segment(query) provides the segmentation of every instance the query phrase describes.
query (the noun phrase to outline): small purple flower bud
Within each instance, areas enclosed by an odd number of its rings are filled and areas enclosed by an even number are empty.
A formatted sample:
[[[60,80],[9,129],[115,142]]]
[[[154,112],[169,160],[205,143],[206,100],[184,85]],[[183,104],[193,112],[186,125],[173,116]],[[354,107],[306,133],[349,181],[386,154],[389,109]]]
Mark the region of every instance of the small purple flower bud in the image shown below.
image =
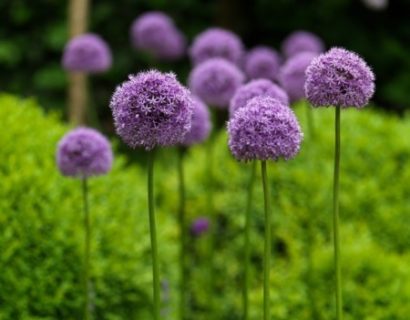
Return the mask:
[[[207,106],[197,97],[193,95],[193,111],[191,128],[189,132],[185,136],[184,140],[182,144],[188,146],[195,144],[200,143],[206,140],[210,133],[212,126],[209,111]]]
[[[235,92],[244,81],[244,75],[235,65],[224,59],[220,58],[212,58],[196,66],[191,72],[188,79],[189,87],[193,93],[203,100],[208,105],[221,108],[226,108]]]
[[[208,218],[204,217],[200,217],[193,221],[191,225],[191,233],[195,236],[200,236],[208,231],[210,226],[210,222]]]
[[[228,123],[229,143],[229,147],[234,157],[239,161],[262,160],[277,160],[282,157],[287,160],[292,158],[299,152],[300,146],[303,136],[297,118],[291,109],[276,99],[265,96],[260,96],[254,98],[248,102],[246,106],[237,110],[234,116]]]
[[[100,73],[106,71],[111,67],[112,59],[110,49],[106,42],[98,35],[90,33],[85,33],[87,34],[80,35],[73,38],[66,44],[63,55],[62,62],[64,69],[75,72]]]
[[[110,105],[113,114],[116,131],[123,141],[132,148],[143,147],[147,150],[151,150],[156,146],[166,146],[178,144],[182,142],[186,133],[190,130],[191,126],[193,103],[190,92],[178,82],[174,74],[170,73],[163,73],[154,70],[146,72],[141,72],[134,76],[130,76],[129,80],[117,87],[112,97]]]
[[[312,105],[317,107],[322,106],[354,107],[361,108],[368,104],[369,100],[374,95],[375,86],[374,82],[375,78],[372,71],[363,59],[356,54],[347,50],[340,48],[332,48],[332,49],[314,59],[306,70],[306,78],[305,89],[306,97]]]
[[[106,174],[112,167],[113,156],[110,143],[104,136],[94,129],[86,128],[77,128],[66,134],[60,141],[57,148],[56,158],[57,166],[63,175],[80,178],[84,178]]]
[[[278,77],[280,68],[280,55],[274,50],[268,47],[261,46],[253,49],[246,55],[244,69],[247,76],[251,79],[258,79],[262,78],[271,80],[272,81],[276,81]]]
[[[306,31],[295,31],[288,36],[284,41],[282,45],[282,51],[284,55],[288,58],[296,54],[303,52],[312,52],[318,54],[322,53],[325,49],[325,46],[322,40],[316,35],[310,32]]]

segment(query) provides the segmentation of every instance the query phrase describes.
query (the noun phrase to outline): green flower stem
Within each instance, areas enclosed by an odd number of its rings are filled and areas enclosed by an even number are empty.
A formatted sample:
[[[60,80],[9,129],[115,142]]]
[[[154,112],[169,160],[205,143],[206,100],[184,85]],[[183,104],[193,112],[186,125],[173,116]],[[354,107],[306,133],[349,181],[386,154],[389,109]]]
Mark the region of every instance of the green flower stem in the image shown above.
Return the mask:
[[[154,166],[155,150],[153,150],[148,152],[148,198],[149,220],[150,226],[151,246],[152,260],[153,282],[154,313],[154,320],[160,320],[160,290],[159,271],[159,267],[157,246],[156,225],[154,207],[153,178],[154,180]]]
[[[339,182],[340,160],[340,120],[341,112],[340,107],[335,107],[335,147],[334,170],[333,199],[333,225],[334,247],[335,278],[336,284],[336,310],[337,320],[343,320],[342,308],[343,309],[342,301],[341,278],[340,253],[339,225]]]
[[[312,108],[306,100],[305,102],[306,115],[309,138],[314,139],[315,139],[315,132],[314,123],[313,112]]]
[[[270,196],[269,185],[267,177],[266,161],[261,161],[261,169],[263,186],[264,198],[265,224],[265,237],[264,260],[264,315],[263,320],[270,320],[270,298],[269,294],[270,274],[271,238],[271,213],[270,202],[269,200]]]
[[[83,177],[82,180],[83,207],[84,217],[85,242],[84,255],[84,320],[91,320],[91,293],[90,270],[90,219],[89,215],[88,192],[88,187],[87,178]]]
[[[180,202],[179,205],[179,213],[178,217],[180,230],[180,291],[180,303],[179,307],[180,317],[181,320],[185,319],[186,297],[186,282],[185,278],[186,272],[186,264],[185,260],[186,252],[186,229],[185,202],[185,193],[184,170],[184,158],[186,150],[184,147],[180,147],[178,151],[178,167],[179,189]]]
[[[245,217],[245,245],[244,243],[245,258],[243,292],[243,314],[244,320],[249,320],[249,309],[248,296],[249,286],[250,254],[250,225],[252,204],[253,192],[253,188],[256,172],[256,161],[252,161],[251,168],[250,178],[248,184],[247,204],[246,208]]]

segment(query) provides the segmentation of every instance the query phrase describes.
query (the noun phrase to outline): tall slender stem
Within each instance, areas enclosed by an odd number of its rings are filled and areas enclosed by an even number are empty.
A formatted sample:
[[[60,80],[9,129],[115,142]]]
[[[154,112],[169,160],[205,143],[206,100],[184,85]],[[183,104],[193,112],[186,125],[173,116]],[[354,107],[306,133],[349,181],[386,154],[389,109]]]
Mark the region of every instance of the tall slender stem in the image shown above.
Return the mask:
[[[312,108],[306,100],[305,104],[306,114],[308,131],[309,133],[309,138],[311,139],[315,139],[315,134],[314,121],[313,117]]]
[[[334,166],[334,173],[333,196],[333,225],[334,247],[335,278],[336,284],[336,310],[337,320],[342,320],[343,316],[342,309],[343,309],[342,302],[341,276],[340,255],[339,223],[339,182],[340,160],[340,118],[341,114],[340,111],[340,107],[335,107],[335,143]]]
[[[154,166],[155,150],[148,151],[148,200],[149,218],[150,228],[151,246],[152,260],[153,282],[154,313],[154,320],[160,320],[160,290],[159,271],[159,267],[157,247],[156,224],[155,214],[154,209],[154,192],[153,188],[154,170]]]
[[[91,320],[91,293],[90,270],[90,219],[89,215],[88,194],[88,187],[87,178],[83,177],[82,180],[83,207],[84,217],[85,242],[84,255],[84,320]]]
[[[243,320],[249,320],[249,311],[248,294],[249,288],[250,250],[250,225],[252,204],[253,194],[253,188],[256,172],[256,161],[252,161],[251,168],[250,178],[248,183],[248,187],[247,202],[245,216],[245,242],[244,246],[245,258],[244,264],[245,264],[244,268],[243,291]]]
[[[184,156],[186,151],[184,147],[180,147],[178,151],[178,167],[179,189],[180,202],[179,205],[179,216],[178,216],[180,231],[180,295],[180,303],[179,307],[180,317],[181,320],[185,319],[186,297],[186,292],[185,294],[186,286],[185,282],[186,268],[186,263],[185,259],[186,253],[186,227],[185,204],[185,192],[184,169]]]
[[[270,274],[271,240],[271,219],[270,196],[269,185],[267,177],[266,161],[262,160],[261,163],[262,180],[263,184],[264,200],[265,222],[265,237],[264,260],[264,315],[263,320],[270,320],[270,298],[269,294]]]

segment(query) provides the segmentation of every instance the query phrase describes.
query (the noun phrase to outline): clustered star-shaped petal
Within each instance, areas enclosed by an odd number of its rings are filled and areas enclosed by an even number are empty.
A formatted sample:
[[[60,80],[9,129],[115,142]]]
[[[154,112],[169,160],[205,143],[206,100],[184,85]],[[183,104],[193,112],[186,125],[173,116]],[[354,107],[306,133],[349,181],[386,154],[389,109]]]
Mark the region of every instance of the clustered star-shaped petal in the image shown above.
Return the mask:
[[[280,78],[280,84],[288,94],[292,103],[299,100],[305,98],[305,92],[304,87],[306,79],[305,71],[317,54],[312,52],[303,52],[293,56],[288,59],[281,69]]]
[[[104,136],[94,129],[86,128],[77,128],[66,134],[60,141],[57,148],[56,159],[57,165],[62,174],[66,176],[81,178],[106,174],[112,167],[113,156],[110,143]]]
[[[141,72],[134,76],[130,76],[128,81],[117,87],[112,97],[110,105],[113,114],[116,131],[123,141],[132,148],[143,147],[147,150],[150,150],[157,146],[166,146],[178,144],[182,142],[186,133],[190,130],[191,126],[193,103],[190,92],[178,82],[174,74],[170,73],[163,73],[153,70],[154,71]]]
[[[238,65],[241,61],[244,51],[241,39],[231,31],[220,28],[210,28],[199,34],[194,40],[192,45],[189,50],[189,54],[193,64],[196,65],[212,58],[223,58],[233,63]]]
[[[185,54],[186,46],[186,40],[184,36],[176,26],[171,18],[162,12],[153,11],[151,12],[147,12],[135,19],[131,27],[131,41],[133,46],[137,49],[149,52],[159,59],[170,60],[175,60],[180,58]]]
[[[210,133],[212,125],[211,124],[209,111],[207,106],[197,97],[193,96],[192,98],[194,103],[193,106],[193,110],[191,128],[189,132],[185,136],[184,140],[182,144],[188,146],[205,141],[208,137]]]
[[[277,80],[279,74],[280,66],[281,59],[279,54],[274,50],[268,47],[261,46],[255,48],[248,52],[245,59],[244,69],[247,76],[251,79],[258,79],[262,78],[267,79],[274,81]]]
[[[192,91],[195,94],[207,104],[211,106],[222,108],[226,108],[235,92],[244,81],[244,75],[233,63],[221,58],[212,58],[196,66],[191,72],[188,79],[189,87]]]
[[[192,222],[191,227],[191,233],[195,236],[200,236],[208,231],[208,230],[210,226],[210,222],[208,218],[204,217],[199,217]]]
[[[240,161],[261,160],[277,160],[282,157],[287,160],[292,158],[299,152],[300,146],[303,136],[300,126],[296,117],[291,109],[277,100],[270,97],[261,96],[254,98],[248,102],[246,106],[238,110],[232,119],[228,122],[229,144],[229,148],[236,159]]]
[[[347,50],[340,48],[332,48],[332,49],[314,59],[306,70],[306,78],[305,89],[306,97],[313,106],[327,106],[350,107],[361,108],[368,104],[369,100],[374,95],[375,85],[374,83],[375,79],[373,72],[363,59],[356,54]]]
[[[64,69],[76,72],[99,73],[107,70],[111,67],[112,59],[110,48],[104,40],[98,35],[90,33],[86,33],[73,38],[66,44],[63,55],[62,62]]]
[[[313,52],[318,54],[324,52],[325,48],[323,41],[316,35],[310,32],[306,31],[295,31],[288,36],[284,41],[282,45],[282,52],[286,57],[290,57],[296,54],[307,51],[309,52]]]
[[[269,80],[265,79],[259,79],[257,80],[253,80],[248,83],[241,86],[236,92],[232,98],[230,102],[230,106],[229,111],[231,118],[235,113],[235,112],[241,108],[245,107],[248,102],[253,98],[259,96],[268,96],[275,99],[279,100],[282,104],[288,105],[289,101],[287,93],[280,87]]]

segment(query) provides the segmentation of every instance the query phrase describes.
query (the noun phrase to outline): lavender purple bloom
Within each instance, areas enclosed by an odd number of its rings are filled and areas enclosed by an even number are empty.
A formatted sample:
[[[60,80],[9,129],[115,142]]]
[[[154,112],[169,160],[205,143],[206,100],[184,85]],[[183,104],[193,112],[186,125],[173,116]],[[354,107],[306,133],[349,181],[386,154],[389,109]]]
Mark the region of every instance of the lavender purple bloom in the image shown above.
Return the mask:
[[[99,73],[108,70],[111,66],[112,62],[112,58],[110,49],[106,42],[98,35],[90,33],[86,33],[73,38],[67,43],[63,53],[62,64],[64,68],[69,71],[74,71],[92,73]]]
[[[277,85],[266,79],[259,79],[257,80],[253,80],[246,84],[241,86],[236,92],[232,98],[230,102],[230,106],[229,110],[231,118],[235,113],[235,112],[241,108],[245,107],[248,101],[255,97],[260,96],[268,96],[275,99],[279,100],[282,104],[288,105],[289,101],[287,93],[283,89]]]
[[[200,236],[208,231],[210,226],[210,222],[208,218],[204,217],[200,217],[198,218],[192,222],[191,227],[191,233],[195,236]]]
[[[288,58],[296,54],[307,51],[319,54],[325,50],[325,46],[322,40],[316,35],[310,32],[306,31],[295,31],[288,36],[284,41],[282,45],[282,51],[284,55]]]
[[[79,178],[87,178],[93,176],[106,174],[112,167],[113,156],[110,143],[104,136],[94,129],[86,128],[77,128],[66,134],[59,142],[56,155],[57,166],[63,175]]]
[[[306,79],[305,71],[317,54],[312,52],[301,52],[303,53],[296,54],[288,59],[281,69],[280,77],[279,81],[281,85],[288,94],[292,103],[299,100],[305,98],[305,92],[304,87]]]
[[[226,108],[235,92],[244,81],[244,75],[235,65],[224,59],[220,58],[212,58],[196,66],[191,72],[188,79],[189,87],[192,91],[195,94],[207,104],[213,106],[221,108]]]
[[[170,73],[163,73],[153,70],[146,72],[141,72],[136,75],[129,76],[129,80],[117,87],[112,97],[110,105],[113,114],[115,127],[118,134],[126,144],[133,148],[139,147],[143,147],[147,150],[151,150],[156,146],[166,146],[178,144],[182,142],[186,133],[190,130],[191,126],[193,103],[190,92],[183,86],[179,83],[174,74]]]
[[[271,80],[276,81],[278,77],[280,68],[281,59],[279,53],[272,49],[268,47],[260,46],[255,48],[248,52],[245,58],[244,69],[246,74],[248,78],[253,79],[257,79],[262,78]]]
[[[241,61],[244,51],[241,39],[231,31],[220,28],[210,28],[199,34],[194,40],[192,45],[189,50],[189,54],[193,64],[196,65],[212,58],[223,58],[233,63],[238,65]]]
[[[246,106],[237,110],[233,118],[228,122],[229,144],[229,148],[236,159],[240,161],[261,160],[277,160],[282,157],[287,160],[293,158],[299,151],[303,135],[296,116],[290,108],[279,101],[270,97],[264,96],[260,96],[254,98],[248,102]]]
[[[208,137],[210,133],[212,126],[209,111],[207,106],[197,97],[193,95],[193,107],[192,122],[190,131],[186,134],[184,140],[182,144],[188,146],[205,141]]]
[[[356,54],[347,50],[340,48],[332,48],[332,49],[314,59],[306,71],[306,80],[305,87],[306,97],[313,106],[327,106],[350,107],[361,108],[368,104],[370,98],[373,96],[375,88],[375,77],[372,71],[363,59]]]

